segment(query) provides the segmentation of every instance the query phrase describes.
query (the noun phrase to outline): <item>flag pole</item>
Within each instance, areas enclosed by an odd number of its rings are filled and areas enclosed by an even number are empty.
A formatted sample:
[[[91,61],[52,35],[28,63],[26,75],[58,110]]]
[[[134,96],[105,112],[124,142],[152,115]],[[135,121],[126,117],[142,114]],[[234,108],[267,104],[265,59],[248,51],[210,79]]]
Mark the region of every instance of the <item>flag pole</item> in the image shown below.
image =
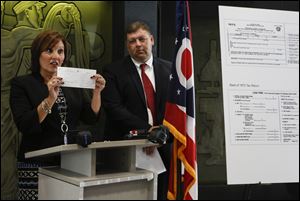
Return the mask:
[[[181,160],[179,159],[177,159],[177,179],[178,177],[177,182],[177,192],[176,199],[179,200],[183,200],[183,189],[182,191],[183,187],[182,177],[181,170],[182,166],[181,165]]]

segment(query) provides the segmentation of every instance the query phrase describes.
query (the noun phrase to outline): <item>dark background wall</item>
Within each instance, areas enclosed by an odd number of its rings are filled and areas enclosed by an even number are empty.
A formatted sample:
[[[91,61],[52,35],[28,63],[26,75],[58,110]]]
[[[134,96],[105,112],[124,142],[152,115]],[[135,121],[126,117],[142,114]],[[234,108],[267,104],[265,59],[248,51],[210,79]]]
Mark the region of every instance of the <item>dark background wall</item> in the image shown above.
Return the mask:
[[[149,25],[153,35],[156,40],[158,36],[158,1],[117,1],[113,3],[113,38],[114,36],[113,45],[113,60],[119,59],[128,54],[127,49],[125,45],[125,30],[128,24],[134,21],[140,20],[145,22]],[[153,48],[153,52],[156,57],[157,55],[157,48],[158,44],[155,40],[155,44]]]

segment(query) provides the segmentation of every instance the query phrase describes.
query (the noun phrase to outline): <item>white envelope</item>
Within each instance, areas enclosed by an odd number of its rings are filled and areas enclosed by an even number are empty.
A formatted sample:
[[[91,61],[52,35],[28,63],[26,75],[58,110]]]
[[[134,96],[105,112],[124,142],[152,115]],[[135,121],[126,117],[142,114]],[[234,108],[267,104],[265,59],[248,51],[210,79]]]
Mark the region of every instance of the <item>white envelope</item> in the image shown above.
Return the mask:
[[[68,87],[83,88],[94,89],[95,87],[95,80],[91,79],[91,75],[92,76],[96,74],[96,70],[92,69],[88,69],[69,67],[58,67],[57,72],[57,76],[63,78],[64,84],[63,83],[62,87]]]

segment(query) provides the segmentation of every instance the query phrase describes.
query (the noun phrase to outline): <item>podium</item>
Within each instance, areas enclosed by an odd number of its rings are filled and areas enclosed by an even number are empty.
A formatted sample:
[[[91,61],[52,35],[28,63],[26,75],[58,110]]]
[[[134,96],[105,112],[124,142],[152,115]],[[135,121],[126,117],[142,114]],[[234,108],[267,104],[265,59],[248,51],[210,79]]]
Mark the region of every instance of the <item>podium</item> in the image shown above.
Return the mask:
[[[38,198],[44,200],[56,199],[65,200],[99,199],[114,200],[122,200],[126,199],[135,200],[157,199],[157,174],[151,171],[135,168],[136,158],[136,146],[151,146],[155,145],[147,140],[142,139],[140,140],[131,140],[113,141],[95,142],[84,148],[76,144],[62,145],[39,150],[25,153],[25,157],[29,158],[57,154],[61,154],[61,163],[60,167],[51,167],[39,168],[38,185]]]

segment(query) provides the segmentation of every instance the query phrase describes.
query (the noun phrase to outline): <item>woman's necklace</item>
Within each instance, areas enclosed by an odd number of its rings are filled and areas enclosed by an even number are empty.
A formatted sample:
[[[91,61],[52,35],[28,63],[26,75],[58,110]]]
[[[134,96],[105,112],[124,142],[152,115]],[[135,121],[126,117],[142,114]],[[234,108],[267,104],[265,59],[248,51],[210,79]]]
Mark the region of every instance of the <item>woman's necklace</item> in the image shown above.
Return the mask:
[[[56,102],[58,106],[58,110],[61,122],[61,129],[62,133],[64,136],[64,143],[65,145],[68,144],[67,135],[68,129],[68,125],[66,124],[67,110],[67,106],[66,99],[61,88],[59,86],[59,91],[58,96],[56,100]]]

